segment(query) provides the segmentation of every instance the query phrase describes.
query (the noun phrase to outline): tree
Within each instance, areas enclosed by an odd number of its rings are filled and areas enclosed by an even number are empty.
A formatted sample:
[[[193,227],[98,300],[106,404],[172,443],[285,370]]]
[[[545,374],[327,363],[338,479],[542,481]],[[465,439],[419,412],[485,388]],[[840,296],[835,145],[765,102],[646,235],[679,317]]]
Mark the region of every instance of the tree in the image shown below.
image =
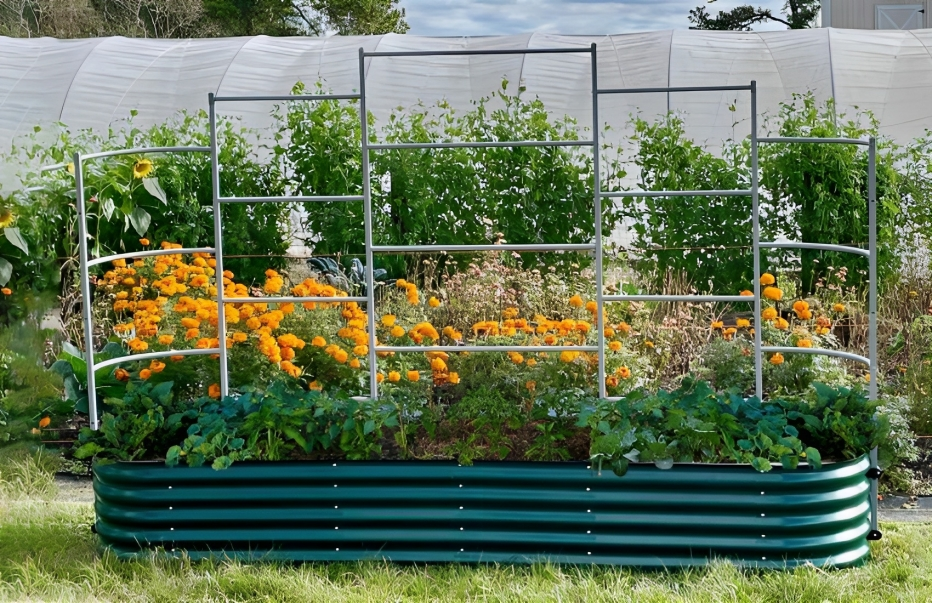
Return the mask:
[[[812,27],[820,11],[820,0],[787,0],[784,5],[782,17],[775,16],[771,10],[761,7],[755,8],[751,5],[745,5],[739,6],[729,11],[721,11],[714,17],[709,14],[703,5],[689,11],[690,29],[713,30],[727,30],[750,31],[752,25],[773,21],[784,24],[790,29],[804,29]],[[708,0],[709,5],[718,0]]]
[[[398,0],[0,0],[0,36],[76,38],[120,35],[129,37],[172,38],[265,35],[281,36],[304,35],[322,35],[333,32],[345,35],[362,35],[388,33],[404,33],[408,30],[404,9],[397,8]]]

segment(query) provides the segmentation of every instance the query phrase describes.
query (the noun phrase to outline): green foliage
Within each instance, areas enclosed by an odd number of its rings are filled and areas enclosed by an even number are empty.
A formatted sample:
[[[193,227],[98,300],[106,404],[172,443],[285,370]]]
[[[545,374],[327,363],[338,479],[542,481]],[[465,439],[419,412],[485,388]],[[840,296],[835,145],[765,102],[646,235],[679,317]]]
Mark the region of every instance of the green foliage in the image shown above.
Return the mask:
[[[457,439],[449,448],[448,453],[456,457],[461,464],[470,465],[475,458],[505,458],[511,447],[511,443],[505,433],[506,428],[513,430],[522,426],[526,420],[519,407],[504,397],[498,389],[484,386],[471,391],[447,411],[446,418],[451,425],[466,424],[469,428],[465,436]]]
[[[376,244],[478,244],[504,240],[510,243],[590,242],[593,236],[591,153],[575,147],[520,147],[512,148],[462,148],[438,150],[395,149],[372,154],[373,230]],[[290,105],[287,114],[279,114],[280,129],[275,153],[282,163],[281,172],[293,174],[292,185],[296,193],[306,195],[361,194],[360,127],[357,105],[325,100],[319,103]],[[390,115],[380,138],[389,143],[457,141],[578,140],[577,124],[567,117],[553,121],[541,101],[510,94],[504,81],[502,89],[478,101],[473,109],[459,116],[443,100],[434,107]],[[307,203],[305,228],[317,253],[361,255],[364,251],[362,206],[351,203]],[[609,231],[618,223],[618,215],[607,207],[602,226]],[[605,181],[610,181],[619,175],[610,170]],[[552,264],[557,258],[551,254],[543,259]],[[376,141],[374,130],[370,130],[370,140]]]
[[[671,392],[638,390],[616,401],[600,401],[580,412],[578,424],[592,429],[591,458],[598,467],[609,466],[622,475],[630,462],[653,462],[668,468],[672,462],[711,462],[734,461],[748,463],[760,471],[769,471],[776,462],[788,469],[795,469],[803,458],[815,469],[820,468],[823,457],[836,460],[856,458],[876,446],[884,446],[889,432],[889,420],[877,411],[878,403],[869,401],[862,391],[814,384],[808,400],[782,399],[766,402],[732,393],[716,393],[707,383],[685,378],[680,388]]]
[[[761,183],[771,197],[762,213],[762,232],[765,239],[774,240],[779,234],[798,241],[864,246],[868,244],[868,153],[864,146],[834,144],[771,144],[760,147]],[[878,135],[878,122],[868,114],[858,114],[854,120],[844,121],[845,115],[838,115],[831,99],[820,107],[810,92],[805,95],[794,95],[793,102],[781,104],[779,135],[784,137],[861,138]],[[898,265],[896,250],[899,239],[894,220],[900,212],[900,178],[894,166],[900,153],[892,143],[879,139],[877,157],[877,211],[879,283],[883,283]],[[819,280],[826,278],[831,266],[847,266],[849,285],[866,286],[868,258],[833,252],[803,250],[798,252],[801,259],[802,293],[811,295]]]
[[[709,14],[705,6],[700,6],[690,10],[689,17],[690,29],[711,30],[730,30],[749,31],[752,25],[772,21],[786,25],[790,29],[807,29],[815,26],[815,22],[820,13],[821,5],[820,0],[787,0],[784,4],[782,18],[774,15],[772,9],[760,7],[756,8],[751,5],[741,5],[727,11],[719,11],[714,17]],[[717,0],[707,0],[711,4]]]
[[[105,137],[87,131],[71,134],[61,129],[55,145],[40,143],[37,136],[23,141],[6,159],[23,167],[22,188],[0,205],[10,205],[20,237],[30,251],[5,247],[0,236],[0,259],[12,261],[12,288],[57,289],[64,280],[64,293],[70,293],[70,274],[77,268],[77,235],[73,176],[65,168],[49,173],[32,172],[36,167],[70,162],[75,151],[84,153],[139,147],[176,146],[206,146],[209,142],[207,115],[203,112],[182,115],[144,131],[127,124],[123,130],[110,130]],[[209,156],[204,153],[177,153],[162,155],[122,156],[86,161],[84,181],[92,255],[142,250],[141,236],[155,243],[166,240],[190,247],[213,246],[212,194]],[[225,266],[246,281],[262,281],[265,269],[283,267],[281,256],[289,247],[287,204],[226,204],[223,209],[225,255],[261,256],[252,258],[229,258]],[[254,153],[255,133],[239,127],[234,121],[222,119],[218,125],[221,194],[232,196],[283,195],[283,180],[273,166],[261,165]],[[153,170],[143,178],[133,176],[134,165],[143,160],[152,160]]]
[[[320,36],[332,31],[342,35],[366,35],[390,33],[405,33],[408,29],[403,8],[397,8],[398,0],[194,0],[181,2],[177,0],[97,0],[87,1],[22,0],[0,3],[0,35],[16,37],[33,37],[82,38],[119,35],[129,37],[158,38],[180,38],[250,36],[260,35],[281,36],[307,35]]]
[[[621,200],[624,216],[632,220],[638,257],[636,267],[648,283],[659,289],[672,276],[688,275],[691,285],[701,292],[710,291],[733,293],[747,287],[754,275],[751,251],[751,197],[733,197],[682,197],[626,198]],[[748,145],[727,144],[721,157],[717,157],[685,137],[684,118],[670,114],[653,123],[649,123],[641,118],[635,118],[633,142],[638,146],[634,159],[639,169],[639,189],[648,191],[669,190],[725,190],[749,188]]]

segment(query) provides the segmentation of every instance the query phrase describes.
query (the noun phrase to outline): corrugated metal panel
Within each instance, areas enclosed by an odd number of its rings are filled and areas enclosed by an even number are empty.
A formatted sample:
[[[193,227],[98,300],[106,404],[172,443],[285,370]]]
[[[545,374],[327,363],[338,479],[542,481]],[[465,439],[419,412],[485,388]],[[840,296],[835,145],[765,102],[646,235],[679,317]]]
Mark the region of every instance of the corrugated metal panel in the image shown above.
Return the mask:
[[[858,564],[868,558],[869,504],[868,460],[863,458],[814,471],[803,469],[762,474],[742,465],[678,465],[667,471],[637,464],[621,479],[608,471],[599,475],[581,463],[480,463],[467,467],[441,462],[239,463],[220,473],[208,468],[169,468],[157,463],[121,463],[95,467],[97,530],[104,544],[126,557],[156,548],[197,558],[218,555],[252,559],[326,561],[382,558],[404,562],[489,562],[522,563],[548,559],[554,562],[662,567],[706,564],[711,557],[728,557],[748,566],[783,567],[809,562],[840,567]]]

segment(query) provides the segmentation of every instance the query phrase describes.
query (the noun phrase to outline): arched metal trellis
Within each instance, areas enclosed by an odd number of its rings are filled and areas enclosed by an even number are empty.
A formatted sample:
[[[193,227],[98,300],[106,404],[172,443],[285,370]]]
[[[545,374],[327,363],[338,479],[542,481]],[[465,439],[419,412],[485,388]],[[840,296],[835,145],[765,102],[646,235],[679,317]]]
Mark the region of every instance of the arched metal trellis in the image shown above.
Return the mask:
[[[597,314],[600,321],[606,303],[628,301],[752,303],[755,317],[761,316],[761,249],[793,248],[848,252],[869,258],[869,357],[841,351],[811,348],[763,346],[759,327],[754,334],[755,393],[763,396],[762,367],[765,352],[821,354],[862,362],[870,368],[869,398],[877,398],[877,347],[876,140],[836,138],[759,138],[757,120],[757,88],[755,80],[746,85],[602,89],[598,87],[597,49],[595,43],[588,47],[488,50],[369,52],[359,49],[359,89],[355,94],[228,96],[209,95],[210,147],[139,148],[83,155],[77,152],[74,157],[79,232],[80,274],[82,293],[90,423],[93,430],[99,427],[95,371],[121,363],[172,356],[213,354],[219,356],[221,396],[230,393],[224,303],[355,302],[367,304],[369,397],[378,398],[377,354],[381,352],[526,352],[585,351],[598,353],[598,393],[607,398],[604,328],[597,324],[597,343],[593,346],[376,346],[373,261],[375,253],[507,251],[526,252],[568,251],[590,252],[594,255]],[[225,297],[222,284],[216,286],[219,347],[206,349],[172,350],[129,355],[96,363],[93,357],[92,291],[88,273],[91,267],[115,260],[173,254],[210,253],[216,258],[215,277],[221,283],[223,270],[223,231],[221,206],[228,203],[265,203],[270,202],[337,202],[362,203],[364,207],[366,296],[351,297]],[[525,146],[590,146],[593,154],[593,196],[594,240],[589,244],[424,245],[375,245],[373,235],[370,153],[394,149],[436,149],[470,147],[520,147]],[[592,139],[569,141],[532,140],[416,143],[369,143],[366,103],[365,63],[367,59],[419,56],[460,56],[526,54],[587,54],[591,57]],[[603,293],[603,251],[602,214],[603,200],[624,197],[699,197],[746,196],[752,199],[754,296],[722,295],[608,295]],[[600,187],[599,105],[601,96],[621,94],[665,93],[669,94],[723,92],[747,92],[750,96],[751,141],[751,180],[749,189],[681,191],[602,191]],[[362,195],[332,196],[226,197],[220,191],[216,103],[252,101],[315,102],[327,100],[358,100],[361,125]],[[118,155],[207,151],[211,156],[214,232],[214,247],[151,250],[94,258],[89,257],[83,178],[84,162]],[[758,148],[760,144],[850,144],[867,146],[869,155],[868,209],[869,221],[869,249],[808,242],[760,241]],[[877,480],[873,479],[871,489],[871,538],[877,538]],[[871,466],[877,468],[876,449],[870,454]]]

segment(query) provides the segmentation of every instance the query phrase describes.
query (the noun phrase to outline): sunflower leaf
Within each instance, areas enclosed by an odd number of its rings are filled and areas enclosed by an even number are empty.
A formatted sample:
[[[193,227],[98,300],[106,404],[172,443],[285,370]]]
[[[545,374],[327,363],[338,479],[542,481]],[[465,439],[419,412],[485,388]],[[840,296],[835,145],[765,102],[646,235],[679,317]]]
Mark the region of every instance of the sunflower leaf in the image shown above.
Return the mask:
[[[0,286],[6,285],[9,281],[12,275],[13,267],[11,263],[4,259],[0,257]]]
[[[29,250],[26,241],[24,240],[18,227],[6,227],[3,231],[7,239],[12,244],[21,250],[27,255],[29,255]]]
[[[151,219],[151,215],[142,208],[137,206],[131,212],[128,217],[134,229],[135,229],[139,236],[144,236],[149,226]]]
[[[142,181],[144,188],[154,197],[161,201],[165,205],[167,205],[167,197],[157,178],[144,178]]]

